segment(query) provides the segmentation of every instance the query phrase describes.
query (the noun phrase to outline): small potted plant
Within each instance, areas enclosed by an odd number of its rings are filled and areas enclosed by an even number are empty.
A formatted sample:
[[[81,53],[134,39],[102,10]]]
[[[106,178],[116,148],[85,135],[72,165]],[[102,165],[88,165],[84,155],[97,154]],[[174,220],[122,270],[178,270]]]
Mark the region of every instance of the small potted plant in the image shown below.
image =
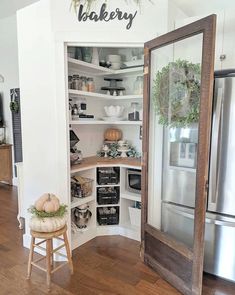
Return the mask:
[[[30,229],[39,232],[53,232],[59,230],[65,226],[67,222],[67,205],[60,205],[60,200],[54,194],[46,193],[39,198],[35,203],[35,205],[30,207],[28,211],[32,214],[30,221]]]

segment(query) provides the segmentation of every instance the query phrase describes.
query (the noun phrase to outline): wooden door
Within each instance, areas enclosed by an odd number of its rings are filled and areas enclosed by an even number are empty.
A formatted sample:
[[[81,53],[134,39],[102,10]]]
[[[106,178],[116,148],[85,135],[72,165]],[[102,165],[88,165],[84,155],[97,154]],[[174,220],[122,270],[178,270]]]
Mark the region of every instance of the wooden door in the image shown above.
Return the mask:
[[[141,254],[144,262],[158,272],[165,279],[184,294],[201,294],[202,288],[205,218],[208,186],[208,168],[213,88],[215,37],[216,15],[212,15],[161,36],[145,44],[144,97],[143,169],[142,186],[142,211]]]

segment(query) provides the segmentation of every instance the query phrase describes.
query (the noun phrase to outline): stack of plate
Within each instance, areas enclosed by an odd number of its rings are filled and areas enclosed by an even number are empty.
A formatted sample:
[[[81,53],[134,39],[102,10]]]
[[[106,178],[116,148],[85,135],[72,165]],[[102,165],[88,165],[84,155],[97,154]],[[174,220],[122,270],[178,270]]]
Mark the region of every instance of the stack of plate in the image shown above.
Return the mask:
[[[115,70],[119,70],[121,67],[122,66],[121,57],[120,55],[108,55],[107,58],[107,62],[110,62],[111,64],[111,69]]]

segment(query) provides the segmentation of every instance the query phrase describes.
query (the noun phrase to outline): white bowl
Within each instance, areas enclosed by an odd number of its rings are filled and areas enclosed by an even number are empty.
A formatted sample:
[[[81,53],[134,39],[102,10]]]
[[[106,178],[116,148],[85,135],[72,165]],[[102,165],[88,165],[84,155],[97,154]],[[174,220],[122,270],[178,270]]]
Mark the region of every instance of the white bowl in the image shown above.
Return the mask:
[[[109,117],[120,117],[122,114],[124,110],[124,107],[122,106],[114,106],[110,105],[112,106],[106,106],[104,107],[106,115]]]
[[[111,65],[111,67],[110,68],[114,70],[119,70],[121,67],[121,63],[116,63],[112,62]]]
[[[112,62],[116,63],[120,63],[121,61],[121,56],[119,55],[108,55],[107,57],[107,61],[111,62],[112,64]]]

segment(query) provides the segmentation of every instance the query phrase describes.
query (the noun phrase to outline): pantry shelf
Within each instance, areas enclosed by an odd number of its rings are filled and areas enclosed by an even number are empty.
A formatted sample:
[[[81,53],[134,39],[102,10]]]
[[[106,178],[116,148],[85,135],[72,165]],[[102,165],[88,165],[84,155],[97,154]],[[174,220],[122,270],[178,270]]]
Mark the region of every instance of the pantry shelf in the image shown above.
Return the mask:
[[[134,194],[128,193],[129,194],[125,193],[121,193],[121,197],[122,199],[126,199],[134,201],[141,202],[141,195]]]
[[[91,121],[85,120],[73,120],[68,123],[71,125],[133,125],[140,126],[142,125],[142,121],[111,121],[93,120],[89,120]]]
[[[74,69],[80,72],[92,75],[93,76],[105,76],[109,75],[117,77],[120,76],[128,76],[134,74],[143,74],[143,68],[142,64],[141,66],[123,69],[118,70],[114,70],[96,65],[91,63],[89,63],[75,59],[71,58],[68,58],[68,64],[70,69]]]
[[[82,91],[69,89],[69,91],[68,91],[70,95],[74,95],[83,97],[88,98],[102,99],[107,100],[122,100],[143,99],[143,95],[131,95],[115,96],[104,94],[92,92]]]
[[[71,209],[73,209],[74,208],[90,202],[95,201],[95,197],[93,196],[89,196],[91,197],[87,197],[78,199],[74,199],[71,203]]]

